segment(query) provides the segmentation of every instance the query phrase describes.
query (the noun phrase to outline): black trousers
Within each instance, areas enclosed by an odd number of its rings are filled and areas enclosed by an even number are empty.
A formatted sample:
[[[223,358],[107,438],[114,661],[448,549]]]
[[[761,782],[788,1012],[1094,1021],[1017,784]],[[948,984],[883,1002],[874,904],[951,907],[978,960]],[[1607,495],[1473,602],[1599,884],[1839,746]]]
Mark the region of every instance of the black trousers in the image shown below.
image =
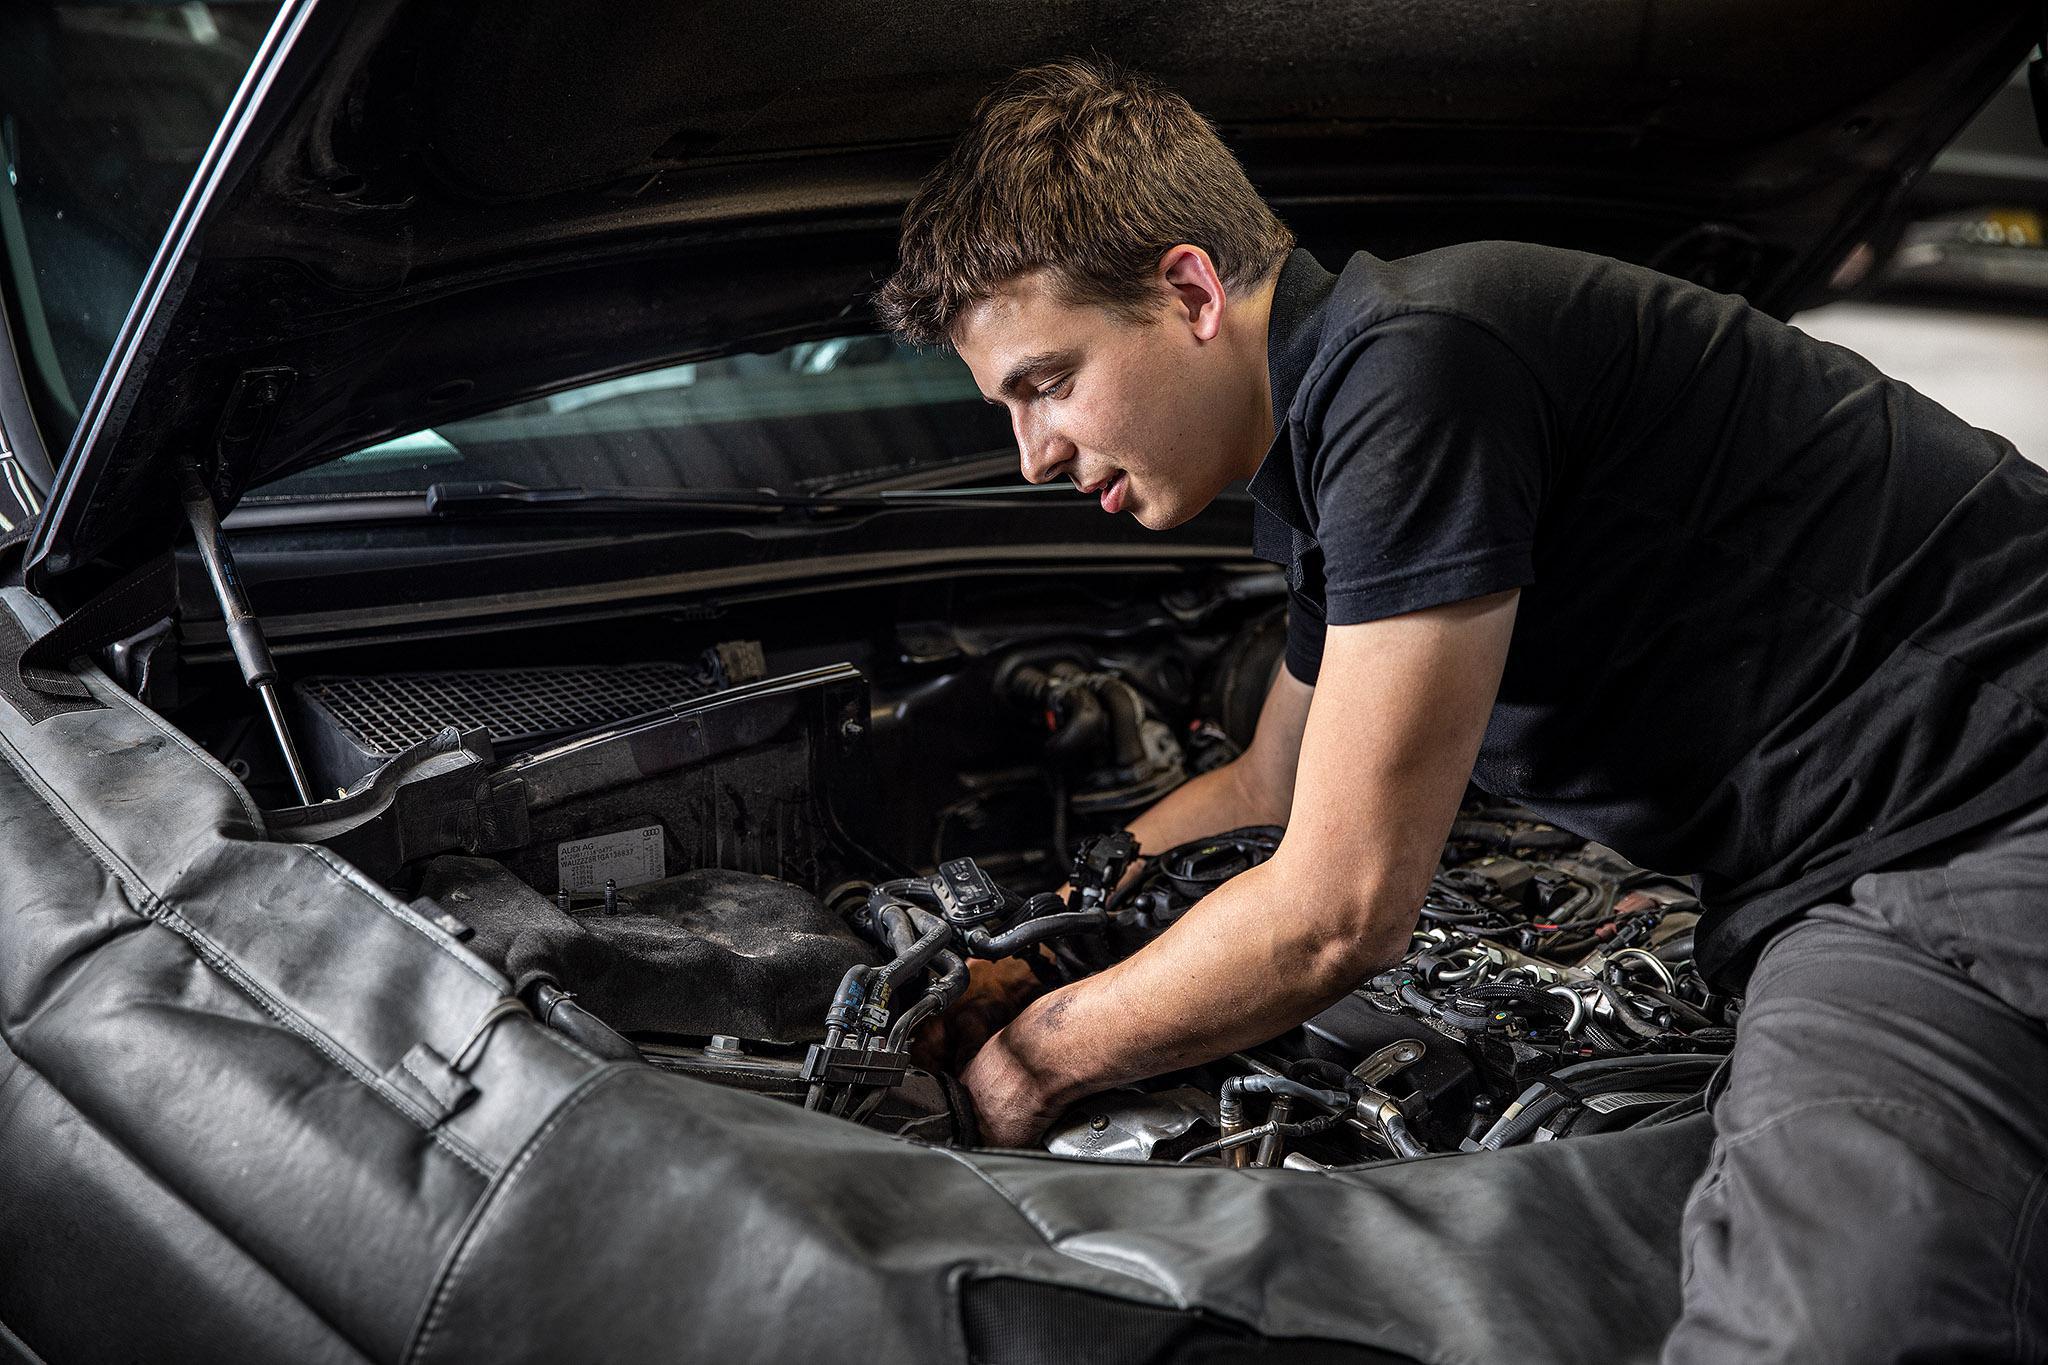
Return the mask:
[[[1713,1099],[1716,1147],[1684,1213],[1684,1315],[1665,1346],[1666,1365],[1737,1361],[2034,1361],[2048,1359],[2048,893],[2048,802],[1857,881],[1841,902],[1817,906],[1766,945],[1753,974],[1733,1056]]]

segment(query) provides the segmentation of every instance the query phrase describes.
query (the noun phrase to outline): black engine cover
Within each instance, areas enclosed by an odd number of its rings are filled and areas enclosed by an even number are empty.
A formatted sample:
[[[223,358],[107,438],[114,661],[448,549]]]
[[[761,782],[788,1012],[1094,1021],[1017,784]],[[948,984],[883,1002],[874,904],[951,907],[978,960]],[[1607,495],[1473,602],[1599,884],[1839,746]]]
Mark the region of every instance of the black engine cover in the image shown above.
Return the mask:
[[[467,945],[505,971],[520,991],[542,978],[575,995],[577,1003],[619,1031],[801,1042],[816,1040],[838,981],[850,965],[879,961],[876,950],[859,938],[810,893],[785,881],[744,873],[705,868],[621,891],[614,913],[594,904],[566,912],[491,859],[444,857],[427,864],[421,891],[476,931]]]

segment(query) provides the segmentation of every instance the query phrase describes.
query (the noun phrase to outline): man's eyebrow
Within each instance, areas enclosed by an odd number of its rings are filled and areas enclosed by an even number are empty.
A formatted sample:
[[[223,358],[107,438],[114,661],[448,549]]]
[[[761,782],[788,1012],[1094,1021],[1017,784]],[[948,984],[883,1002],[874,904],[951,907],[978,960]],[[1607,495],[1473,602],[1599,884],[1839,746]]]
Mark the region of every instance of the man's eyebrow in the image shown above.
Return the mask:
[[[998,388],[998,395],[1022,397],[1021,391],[1033,377],[1072,362],[1073,355],[1071,351],[1039,353],[1022,358],[1008,370]]]

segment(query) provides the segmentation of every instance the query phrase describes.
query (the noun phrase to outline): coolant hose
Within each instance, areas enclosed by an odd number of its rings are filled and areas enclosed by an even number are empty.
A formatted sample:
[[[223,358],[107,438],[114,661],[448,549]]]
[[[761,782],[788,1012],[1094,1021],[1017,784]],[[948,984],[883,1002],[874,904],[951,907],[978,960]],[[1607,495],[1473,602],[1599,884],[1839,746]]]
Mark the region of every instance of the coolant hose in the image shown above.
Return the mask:
[[[1514,1113],[1497,1121],[1480,1140],[1481,1147],[1491,1150],[1513,1145],[1531,1133],[1553,1114],[1568,1102],[1562,1094],[1542,1094]]]
[[[1592,983],[1597,991],[1609,1005],[1613,1016],[1629,1032],[1646,1039],[1661,1039],[1666,1036],[1667,1031],[1642,1018],[1610,984],[1596,978]]]
[[[896,879],[883,882],[876,886],[869,896],[869,903],[871,907],[883,902],[901,902],[932,908],[938,906],[938,894],[927,877]]]
[[[874,937],[894,956],[900,956],[911,949],[919,936],[909,917],[907,906],[895,901],[870,907],[869,922]]]

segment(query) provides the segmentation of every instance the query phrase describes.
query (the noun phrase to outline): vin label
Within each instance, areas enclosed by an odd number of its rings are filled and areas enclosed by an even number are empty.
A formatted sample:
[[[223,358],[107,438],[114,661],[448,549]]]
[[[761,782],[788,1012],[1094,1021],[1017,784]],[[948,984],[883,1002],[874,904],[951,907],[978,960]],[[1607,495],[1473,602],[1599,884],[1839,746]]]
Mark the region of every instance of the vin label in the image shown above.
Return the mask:
[[[662,879],[666,875],[662,826],[654,826],[559,843],[558,847],[558,887],[571,895],[600,893],[609,879],[622,889]]]

